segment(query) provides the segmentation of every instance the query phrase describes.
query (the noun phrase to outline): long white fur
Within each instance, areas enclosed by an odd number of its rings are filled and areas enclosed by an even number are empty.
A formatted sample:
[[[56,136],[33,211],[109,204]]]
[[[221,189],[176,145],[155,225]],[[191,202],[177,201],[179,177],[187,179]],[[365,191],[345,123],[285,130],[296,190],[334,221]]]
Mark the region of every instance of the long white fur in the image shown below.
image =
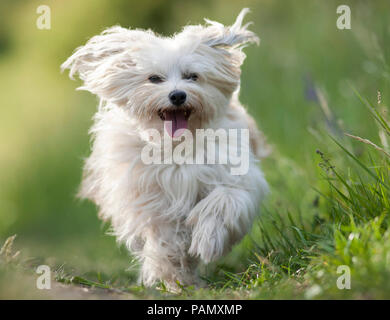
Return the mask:
[[[101,34],[92,38],[80,48],[62,65],[62,69],[70,69],[70,78],[77,74],[84,81],[81,89],[90,91],[101,99],[90,133],[93,139],[92,152],[85,164],[80,196],[91,200],[98,206],[101,218],[111,221],[113,232],[120,242],[124,242],[132,253],[138,257],[142,264],[140,280],[147,286],[151,286],[161,279],[172,290],[177,289],[177,281],[184,285],[200,284],[195,270],[200,260],[208,264],[225,254],[250,230],[253,219],[259,211],[259,204],[267,192],[268,186],[258,164],[257,156],[263,153],[265,147],[261,144],[259,131],[238,100],[241,66],[245,57],[241,49],[250,43],[259,43],[256,35],[247,29],[249,24],[242,26],[243,18],[249,9],[243,9],[232,27],[208,20],[205,26],[186,26],[181,32],[169,38],[160,37],[151,31],[125,29],[117,26],[108,29]],[[145,129],[154,128],[163,133],[163,123],[157,114],[158,110],[171,106],[167,95],[174,89],[184,90],[187,94],[187,103],[194,111],[189,120],[189,129],[193,131],[200,128],[229,129],[249,128],[251,135],[250,167],[248,174],[241,176],[231,176],[229,165],[179,165],[175,164],[145,165],[141,160],[141,149],[150,142],[145,136]],[[182,78],[183,73],[196,72],[199,77],[198,82],[191,82]],[[154,74],[162,75],[164,83],[152,84],[147,78]]]

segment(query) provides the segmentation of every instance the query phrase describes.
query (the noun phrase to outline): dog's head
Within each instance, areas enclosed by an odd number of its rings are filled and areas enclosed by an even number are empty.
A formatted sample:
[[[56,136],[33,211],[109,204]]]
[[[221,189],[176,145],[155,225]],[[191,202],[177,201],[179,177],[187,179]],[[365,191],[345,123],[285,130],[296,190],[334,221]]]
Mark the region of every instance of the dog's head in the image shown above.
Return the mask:
[[[242,48],[249,43],[260,41],[255,34],[247,29],[249,24],[242,25],[243,18],[249,9],[243,9],[232,26],[227,26],[208,20],[206,25],[186,26],[182,32],[168,38],[158,36],[151,31],[125,29],[117,26],[107,29],[100,35],[93,37],[83,46],[77,49],[73,55],[62,65],[62,69],[70,69],[70,77],[77,73],[85,84],[79,89],[85,89],[99,96],[102,100],[123,107],[147,127],[162,129],[167,122],[173,122],[169,134],[176,137],[181,128],[197,128],[201,123],[211,121],[225,112],[232,93],[238,88],[240,80],[240,67],[245,57]]]

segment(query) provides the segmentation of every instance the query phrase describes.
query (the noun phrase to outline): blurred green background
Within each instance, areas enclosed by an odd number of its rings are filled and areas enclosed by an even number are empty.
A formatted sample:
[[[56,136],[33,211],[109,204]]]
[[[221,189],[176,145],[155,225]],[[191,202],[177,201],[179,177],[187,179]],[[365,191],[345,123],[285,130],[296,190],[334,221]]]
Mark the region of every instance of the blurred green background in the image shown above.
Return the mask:
[[[239,1],[213,0],[179,1],[145,0],[141,1],[119,0],[56,0],[44,1],[0,0],[0,243],[13,234],[18,234],[17,246],[26,257],[40,257],[73,266],[81,273],[93,269],[108,273],[126,269],[131,260],[126,250],[115,245],[115,239],[105,234],[107,227],[98,220],[95,207],[91,203],[76,201],[75,195],[80,181],[83,158],[89,154],[89,137],[87,133],[98,101],[90,93],[74,91],[80,82],[70,81],[66,73],[60,74],[60,66],[75,48],[85,43],[90,37],[115,24],[133,28],[149,28],[166,36],[178,31],[186,24],[203,23],[203,16],[226,24],[232,23],[242,7],[249,7],[251,12],[246,19],[254,22],[252,28],[261,38],[260,46],[246,48],[247,58],[243,66],[241,100],[255,118],[274,148],[274,155],[262,163],[274,193],[269,201],[270,212],[277,206],[302,208],[314,198],[310,185],[318,183],[316,148],[321,144],[315,133],[326,125],[337,135],[337,126],[328,122],[312,93],[315,85],[320,87],[329,99],[329,106],[335,115],[344,122],[337,125],[377,142],[377,129],[373,123],[368,121],[368,112],[353,95],[349,85],[349,81],[371,100],[375,101],[378,88],[388,89],[388,71],[381,70],[380,61],[390,57],[389,34],[389,1],[251,0]],[[348,4],[352,11],[352,30],[338,30],[336,9],[339,4]],[[37,7],[43,4],[50,5],[52,15],[51,30],[40,30],[36,27]],[[285,174],[292,178],[285,182]]]

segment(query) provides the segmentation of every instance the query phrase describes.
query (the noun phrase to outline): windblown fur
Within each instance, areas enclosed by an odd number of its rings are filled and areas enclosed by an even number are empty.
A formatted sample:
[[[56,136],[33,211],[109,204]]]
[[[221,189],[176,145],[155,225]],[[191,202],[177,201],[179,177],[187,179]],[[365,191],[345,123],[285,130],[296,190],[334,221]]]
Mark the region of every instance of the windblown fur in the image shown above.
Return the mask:
[[[260,203],[269,188],[258,165],[258,159],[267,151],[253,119],[249,116],[238,100],[241,66],[246,55],[241,51],[247,44],[259,42],[257,36],[246,28],[250,24],[242,25],[243,18],[249,9],[243,9],[232,27],[208,20],[206,25],[187,26],[179,33],[170,38],[160,37],[151,31],[125,29],[118,26],[107,29],[100,35],[94,37],[81,47],[62,65],[62,69],[69,69],[71,78],[77,74],[83,82],[81,89],[89,91],[100,98],[100,104],[90,131],[93,139],[92,152],[85,164],[80,196],[91,200],[98,206],[100,217],[111,222],[114,233],[119,241],[124,242],[132,253],[138,257],[142,265],[140,280],[148,287],[161,280],[174,291],[178,280],[182,285],[199,284],[195,270],[200,260],[206,263],[217,259],[228,252],[250,229]],[[141,161],[141,151],[150,141],[145,133],[148,128],[154,128],[163,133],[164,127],[159,114],[172,106],[167,95],[174,89],[184,90],[188,96],[184,106],[191,110],[187,128],[192,132],[199,128],[249,129],[251,146],[249,173],[242,176],[231,176],[229,165],[145,164]],[[157,84],[147,80],[153,74],[159,75],[163,81]],[[183,79],[183,75],[194,73],[198,76],[196,82]]]

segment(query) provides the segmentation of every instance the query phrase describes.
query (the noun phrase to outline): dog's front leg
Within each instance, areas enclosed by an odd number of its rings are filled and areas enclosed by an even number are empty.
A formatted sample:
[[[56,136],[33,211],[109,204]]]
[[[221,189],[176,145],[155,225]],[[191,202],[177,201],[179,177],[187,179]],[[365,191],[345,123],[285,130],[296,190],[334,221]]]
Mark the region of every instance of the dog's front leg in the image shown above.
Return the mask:
[[[217,186],[203,199],[192,209],[186,221],[188,226],[192,227],[192,240],[189,253],[194,256],[198,256],[206,263],[215,260],[230,250],[231,246],[242,238],[249,230],[252,224],[253,219],[258,210],[258,204],[262,194],[257,189],[252,192],[242,188],[235,188],[224,186]]]

